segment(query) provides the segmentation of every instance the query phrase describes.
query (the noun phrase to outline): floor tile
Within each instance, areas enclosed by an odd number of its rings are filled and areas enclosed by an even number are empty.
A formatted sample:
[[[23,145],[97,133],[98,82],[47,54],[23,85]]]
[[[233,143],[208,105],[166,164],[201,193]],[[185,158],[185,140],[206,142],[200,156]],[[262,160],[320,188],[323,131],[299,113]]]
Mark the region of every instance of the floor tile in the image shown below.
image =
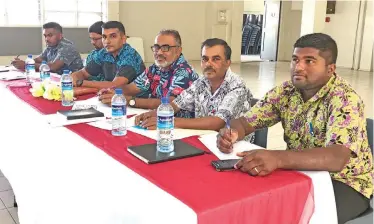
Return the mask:
[[[11,215],[8,211],[9,210],[4,209],[2,210],[0,210],[0,223],[3,224],[15,224],[15,223]]]
[[[11,208],[14,207],[14,195],[13,190],[10,190],[6,191],[0,192],[0,198],[1,200],[7,208]]]
[[[18,213],[18,208],[9,208],[8,210],[11,215],[11,216],[13,219],[15,223],[19,224]]]
[[[11,187],[8,181],[5,177],[0,177],[0,192],[3,191],[11,190]]]

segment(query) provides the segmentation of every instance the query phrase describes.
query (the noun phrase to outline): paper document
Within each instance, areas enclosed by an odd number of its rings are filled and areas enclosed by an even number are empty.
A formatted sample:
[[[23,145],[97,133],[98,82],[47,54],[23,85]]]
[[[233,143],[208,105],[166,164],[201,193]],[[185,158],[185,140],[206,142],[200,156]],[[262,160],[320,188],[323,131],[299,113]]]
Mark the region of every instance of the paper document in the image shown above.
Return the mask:
[[[213,134],[216,135],[217,133],[218,132],[207,130],[203,130],[185,129],[174,129],[173,134],[173,139],[176,140],[185,138],[193,136],[200,136],[209,134]],[[157,130],[145,130],[139,127],[133,127],[135,126],[128,128],[128,130],[147,137],[152,139],[157,140]]]
[[[68,120],[59,114],[50,114],[48,115],[44,115],[46,119],[46,120],[51,127],[58,127],[70,125],[74,124],[85,123],[102,120],[104,120],[107,118],[103,117],[99,117],[82,119]]]
[[[74,103],[73,110],[78,109],[86,109],[92,107],[101,112],[107,117],[111,117],[111,107],[107,105],[100,102],[98,96],[85,100],[77,101]],[[126,110],[127,115],[138,115],[149,111],[149,110],[134,108],[127,106],[127,112]]]
[[[229,154],[226,154],[219,151],[216,144],[217,139],[217,135],[215,134],[208,134],[210,135],[205,135],[200,137],[199,140],[214,154],[221,160],[232,159],[237,159],[241,158],[236,155],[239,152],[247,151],[257,149],[262,149],[262,147],[252,144],[246,141],[240,141],[234,144],[233,147],[233,152]]]
[[[0,72],[3,71],[17,71],[18,69],[13,66],[0,66]]]
[[[97,121],[88,123],[88,125],[96,127],[101,129],[108,130],[112,130],[112,119],[107,119],[105,120]],[[131,117],[126,120],[126,126],[129,130],[129,128],[134,126],[135,124],[135,117]]]
[[[87,100],[75,101],[72,109],[74,110],[79,109],[87,109],[92,107],[101,112],[104,113],[105,117],[111,117],[111,107],[107,105],[100,102],[98,98],[99,97],[93,97]]]
[[[5,80],[7,81],[21,79],[25,79],[26,77],[26,76],[23,72],[17,71],[10,71],[8,72],[0,72],[0,80]]]

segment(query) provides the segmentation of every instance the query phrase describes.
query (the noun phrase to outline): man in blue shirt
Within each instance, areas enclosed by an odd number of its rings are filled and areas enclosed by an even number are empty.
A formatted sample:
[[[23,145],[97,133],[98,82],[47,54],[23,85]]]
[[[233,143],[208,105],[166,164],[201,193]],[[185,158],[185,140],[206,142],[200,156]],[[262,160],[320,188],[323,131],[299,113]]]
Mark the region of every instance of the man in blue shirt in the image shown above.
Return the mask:
[[[35,58],[35,68],[38,69],[41,64],[43,60],[47,62],[52,72],[55,72],[61,74],[63,70],[67,69],[73,72],[80,70],[83,66],[80,54],[74,45],[71,41],[63,37],[63,33],[62,28],[59,24],[54,22],[50,22],[43,25],[43,33],[47,47],[42,54]],[[12,62],[13,66],[19,69],[25,69],[25,61],[15,58]]]
[[[100,89],[118,87],[123,86],[131,82],[146,69],[141,57],[136,50],[126,43],[125,29],[122,23],[117,21],[110,21],[103,24],[102,29],[103,32],[102,37],[104,48],[92,55],[92,60],[87,61],[85,68],[72,74],[74,87],[84,87]],[[88,80],[90,76],[97,76],[101,74],[104,74],[105,81],[90,81]]]

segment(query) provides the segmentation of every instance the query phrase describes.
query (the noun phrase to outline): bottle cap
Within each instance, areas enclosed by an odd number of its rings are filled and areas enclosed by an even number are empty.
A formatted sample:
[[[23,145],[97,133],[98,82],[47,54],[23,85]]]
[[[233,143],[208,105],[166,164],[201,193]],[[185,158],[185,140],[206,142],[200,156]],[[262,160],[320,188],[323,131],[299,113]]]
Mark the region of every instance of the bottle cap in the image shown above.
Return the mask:
[[[115,94],[122,95],[123,92],[121,88],[116,88],[115,90]]]

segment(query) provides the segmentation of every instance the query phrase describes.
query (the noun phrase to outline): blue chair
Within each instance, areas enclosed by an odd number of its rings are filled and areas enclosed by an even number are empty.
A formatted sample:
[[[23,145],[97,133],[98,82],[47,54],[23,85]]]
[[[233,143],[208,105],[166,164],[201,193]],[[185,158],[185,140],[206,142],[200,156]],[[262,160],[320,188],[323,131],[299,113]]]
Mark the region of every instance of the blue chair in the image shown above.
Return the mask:
[[[254,144],[255,144],[264,148],[268,147],[267,146],[267,142],[268,128],[263,128],[265,129],[257,130],[255,132],[255,137]],[[255,105],[259,99],[253,98],[251,100],[251,107]]]
[[[347,222],[346,224],[372,224],[373,222],[373,197],[370,201],[370,203],[371,207],[366,211],[358,217],[355,219]],[[371,149],[372,155],[373,153],[373,119],[367,118],[367,133],[368,137],[369,145]]]

